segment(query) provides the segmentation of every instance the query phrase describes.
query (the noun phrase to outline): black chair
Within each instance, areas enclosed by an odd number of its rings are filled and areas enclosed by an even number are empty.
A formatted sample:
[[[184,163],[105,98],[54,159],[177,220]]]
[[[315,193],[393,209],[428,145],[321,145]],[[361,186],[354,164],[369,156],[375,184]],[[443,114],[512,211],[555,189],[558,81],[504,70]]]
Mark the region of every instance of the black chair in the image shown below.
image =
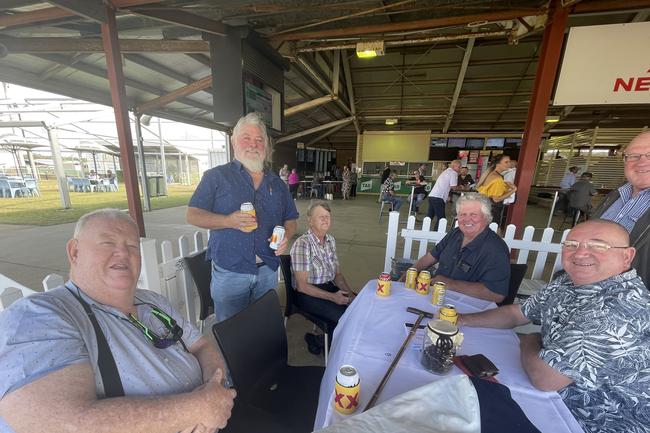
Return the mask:
[[[203,332],[205,319],[214,313],[214,304],[212,299],[210,290],[211,278],[211,261],[205,261],[205,250],[184,258],[184,261],[197,288],[200,302],[200,307],[199,318],[201,322],[200,327],[201,332]]]
[[[297,295],[296,290],[293,286],[292,276],[291,259],[290,255],[281,255],[281,268],[285,285],[286,293],[285,322],[292,314],[300,314],[320,329],[321,329],[324,334],[324,346],[325,365],[327,366],[329,347],[329,335],[332,331],[327,321],[319,316],[306,311],[300,308],[297,304]]]
[[[284,426],[285,432],[312,432],[318,402],[320,384],[325,368],[314,366],[295,367],[287,365],[287,341],[279,299],[275,290],[270,290],[261,298],[236,315],[213,326],[213,332],[228,366],[237,395],[235,406],[240,405],[237,415],[223,432],[239,432],[256,433],[250,426],[250,418],[263,416],[272,425]],[[247,408],[250,408],[250,415],[246,416]],[[266,433],[267,429],[261,428],[260,432]]]
[[[508,293],[505,299],[500,303],[497,304],[500,306],[509,305],[513,303],[516,296],[518,292],[520,285],[523,280],[528,268],[528,264],[516,264],[510,263],[510,277],[509,282]]]

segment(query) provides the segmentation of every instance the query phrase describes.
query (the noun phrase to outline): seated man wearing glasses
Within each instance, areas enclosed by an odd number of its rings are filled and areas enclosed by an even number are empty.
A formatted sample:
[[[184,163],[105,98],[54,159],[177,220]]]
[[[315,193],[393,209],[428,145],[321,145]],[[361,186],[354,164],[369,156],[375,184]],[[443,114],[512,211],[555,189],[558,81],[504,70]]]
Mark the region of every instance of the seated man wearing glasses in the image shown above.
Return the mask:
[[[533,385],[543,391],[557,391],[569,409],[586,432],[645,432],[650,422],[650,395],[647,390],[650,376],[650,294],[634,269],[630,267],[635,255],[635,249],[630,247],[628,232],[619,224],[604,220],[590,220],[573,228],[563,243],[562,262],[565,271],[545,288],[521,304],[514,304],[479,313],[459,315],[458,326],[498,328],[511,328],[535,321],[541,321],[541,334],[537,333],[520,336],[521,362]]]
[[[624,151],[624,173],[628,182],[608,194],[604,200],[593,212],[591,216],[616,222],[624,226],[630,234],[631,245],[636,248],[636,254],[632,265],[643,280],[646,286],[650,288],[650,132],[644,132],[633,139]]]
[[[135,289],[141,267],[139,229],[130,216],[118,210],[105,209],[92,212],[80,218],[67,248],[70,265],[70,280],[63,286],[21,299],[0,314],[0,418],[11,430],[0,421],[0,432],[74,431],[85,432],[109,431],[138,432],[210,432],[227,425],[236,391],[223,388],[224,362],[214,344],[202,336],[195,327],[176,312],[165,298],[153,292]]]

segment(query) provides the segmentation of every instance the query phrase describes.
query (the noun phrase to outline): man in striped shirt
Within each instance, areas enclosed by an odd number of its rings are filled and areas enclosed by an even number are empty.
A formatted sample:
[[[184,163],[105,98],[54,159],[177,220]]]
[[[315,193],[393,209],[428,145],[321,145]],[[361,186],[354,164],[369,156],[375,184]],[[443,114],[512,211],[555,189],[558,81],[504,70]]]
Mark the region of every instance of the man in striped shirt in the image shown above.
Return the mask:
[[[601,204],[594,210],[592,217],[600,218],[617,222],[626,228],[630,235],[632,246],[636,248],[636,255],[634,259],[633,266],[648,288],[650,285],[650,132],[644,132],[633,139],[624,151],[624,172],[628,182],[610,193]]]

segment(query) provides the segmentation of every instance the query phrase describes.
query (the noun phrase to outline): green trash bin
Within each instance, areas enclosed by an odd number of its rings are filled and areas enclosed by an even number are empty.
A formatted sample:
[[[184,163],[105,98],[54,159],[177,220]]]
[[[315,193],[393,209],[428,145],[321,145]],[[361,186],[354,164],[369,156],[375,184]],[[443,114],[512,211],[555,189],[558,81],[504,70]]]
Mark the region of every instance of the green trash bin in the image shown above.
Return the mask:
[[[151,197],[156,197],[161,195],[160,192],[158,180],[158,176],[147,176],[147,183],[149,195]]]

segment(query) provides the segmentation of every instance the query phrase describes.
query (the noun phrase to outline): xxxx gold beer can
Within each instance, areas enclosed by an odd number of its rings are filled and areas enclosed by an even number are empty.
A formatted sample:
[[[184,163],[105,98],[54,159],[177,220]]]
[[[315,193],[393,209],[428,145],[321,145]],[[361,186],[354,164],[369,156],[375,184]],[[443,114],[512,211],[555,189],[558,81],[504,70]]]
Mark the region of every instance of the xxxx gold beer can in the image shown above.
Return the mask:
[[[379,296],[386,297],[390,295],[391,285],[392,283],[390,274],[386,273],[381,273],[377,280],[377,284],[376,293]]]
[[[458,315],[456,310],[454,306],[450,304],[446,304],[440,308],[439,313],[439,319],[447,321],[455,325],[457,322]]]
[[[405,281],[405,287],[409,289],[415,289],[417,284],[417,279],[418,273],[416,268],[409,268],[407,271]]]
[[[360,385],[360,378],[356,368],[350,365],[342,365],[336,375],[335,392],[333,403],[334,407],[339,413],[346,414],[351,414],[359,407]]]
[[[254,207],[252,203],[248,202],[246,202],[241,204],[240,209],[241,212],[250,214],[254,216],[256,216],[256,212]],[[258,228],[256,221],[253,225],[244,227],[244,231],[250,232]]]
[[[446,292],[446,283],[438,281],[433,284],[432,289],[432,304],[436,306],[443,306]]]
[[[431,275],[429,271],[421,271],[417,278],[417,284],[415,289],[418,294],[427,295],[429,292],[429,287],[431,279]]]
[[[278,249],[284,238],[285,234],[285,228],[282,226],[275,226],[274,230],[273,230],[271,238],[270,245],[269,245],[271,249],[276,250]]]

